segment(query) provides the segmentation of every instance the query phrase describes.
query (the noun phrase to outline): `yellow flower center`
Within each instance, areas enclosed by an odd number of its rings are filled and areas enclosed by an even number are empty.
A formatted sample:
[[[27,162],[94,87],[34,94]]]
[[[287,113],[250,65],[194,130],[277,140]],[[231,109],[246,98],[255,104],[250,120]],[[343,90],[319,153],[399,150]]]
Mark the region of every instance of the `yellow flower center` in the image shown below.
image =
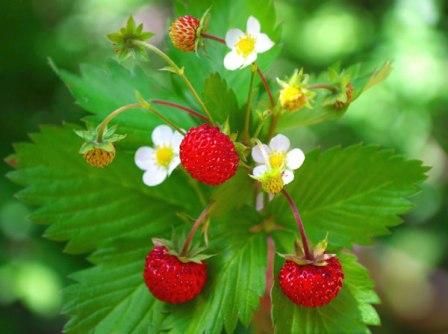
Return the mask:
[[[281,173],[273,173],[275,174],[266,175],[261,179],[262,189],[266,192],[272,194],[276,194],[280,192],[283,188],[284,184]]]
[[[158,164],[163,167],[168,167],[172,160],[173,160],[174,154],[173,150],[171,147],[163,146],[158,148],[157,148],[155,153],[156,159],[157,164]]]
[[[282,89],[280,93],[280,102],[283,108],[290,110],[293,110],[301,108],[306,102],[306,97],[303,90],[295,85],[288,85],[288,86]]]
[[[281,169],[284,167],[285,161],[285,157],[286,157],[284,152],[274,152],[269,155],[269,162],[272,169]]]
[[[246,58],[254,51],[255,47],[255,38],[249,35],[245,35],[244,37],[240,38],[236,44],[236,49],[237,53]]]

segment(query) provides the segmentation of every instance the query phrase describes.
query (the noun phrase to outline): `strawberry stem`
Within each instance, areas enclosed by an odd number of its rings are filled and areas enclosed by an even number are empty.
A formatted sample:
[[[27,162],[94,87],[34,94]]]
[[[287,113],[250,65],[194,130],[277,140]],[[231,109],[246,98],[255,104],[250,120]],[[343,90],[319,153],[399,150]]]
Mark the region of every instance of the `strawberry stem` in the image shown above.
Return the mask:
[[[306,234],[304,227],[298,208],[293,199],[288,192],[284,189],[283,188],[282,193],[285,197],[293,213],[295,219],[297,223],[303,246],[306,260],[312,260],[314,259],[313,255],[310,250],[310,245],[309,240]]]
[[[202,32],[201,35],[201,37],[210,39],[218,42],[224,44],[226,44],[224,39],[209,33]]]
[[[215,203],[211,203],[213,204],[208,205],[201,213],[193,225],[186,238],[179,256],[183,257],[186,256],[190,248],[193,239],[197,230],[207,219],[211,210]]]
[[[330,91],[333,93],[337,93],[338,91],[337,87],[334,86],[334,85],[323,83],[315,83],[317,84],[312,84],[307,86],[307,88],[312,89],[325,89]]]
[[[257,71],[253,68],[258,66],[255,64],[251,66],[251,75],[250,79],[248,96],[247,101],[247,106],[245,115],[245,119],[243,137],[243,142],[247,145],[249,142],[250,136],[249,131],[250,133],[250,116],[252,99],[253,91],[253,85],[254,81],[255,71]]]
[[[134,41],[133,43],[138,46],[143,47],[152,52],[158,56],[166,62],[169,66],[170,71],[180,76],[196,100],[202,108],[207,115],[212,125],[213,123],[212,118],[210,113],[194,87],[184,72],[184,67],[180,68],[168,55],[155,46],[151,44],[145,42],[139,41]]]
[[[157,104],[162,105],[173,107],[186,112],[192,116],[203,120],[210,123],[210,122],[209,118],[190,108],[173,102],[163,100],[155,99],[151,101],[153,104]]]
[[[113,111],[105,117],[103,121],[98,125],[97,132],[97,142],[100,143],[102,142],[104,133],[106,130],[108,124],[116,117],[120,114],[126,111],[131,109],[142,108],[141,104],[139,103],[135,103],[133,104],[129,104],[122,106],[119,108]]]

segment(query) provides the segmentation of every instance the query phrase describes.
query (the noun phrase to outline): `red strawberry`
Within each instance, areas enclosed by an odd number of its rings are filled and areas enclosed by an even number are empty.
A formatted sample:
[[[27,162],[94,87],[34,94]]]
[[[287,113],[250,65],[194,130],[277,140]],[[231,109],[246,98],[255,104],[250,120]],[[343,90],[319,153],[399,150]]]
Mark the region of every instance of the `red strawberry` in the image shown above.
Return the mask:
[[[182,141],[180,147],[180,157],[182,165],[189,173],[194,178],[208,185],[217,185],[226,181],[235,174],[239,163],[239,158],[234,145],[230,138],[219,130],[219,128],[205,124],[189,130]]]
[[[342,286],[344,276],[340,262],[335,256],[326,261],[327,265],[318,265],[312,264],[300,265],[293,261],[287,259],[281,269],[279,275],[280,286],[283,292],[290,300],[296,304],[308,307],[319,307],[327,304],[336,297]]]
[[[174,21],[170,27],[169,31],[169,35],[172,42],[175,47],[183,51],[187,52],[194,51],[196,46],[197,32],[200,25],[200,21],[196,18],[192,16],[186,15],[178,18]]]
[[[167,248],[163,246],[155,246],[151,252],[147,255],[146,260],[144,274],[144,279],[147,286],[151,293],[158,299],[165,302],[173,304],[179,304],[187,302],[195,298],[203,289],[207,279],[207,267],[205,263],[185,262],[180,261],[177,256],[170,255]]]

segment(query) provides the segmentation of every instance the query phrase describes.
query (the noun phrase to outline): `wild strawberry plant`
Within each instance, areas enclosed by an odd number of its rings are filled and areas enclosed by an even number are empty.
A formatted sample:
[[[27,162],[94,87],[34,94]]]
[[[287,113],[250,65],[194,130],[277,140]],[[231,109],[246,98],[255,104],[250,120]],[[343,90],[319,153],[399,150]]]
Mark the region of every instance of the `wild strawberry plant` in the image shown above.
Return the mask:
[[[351,251],[354,244],[367,245],[400,222],[399,216],[410,208],[409,198],[417,192],[426,170],[420,162],[407,160],[386,149],[358,144],[345,148],[301,150],[299,142],[291,142],[288,136],[306,126],[341,118],[363,92],[386,78],[392,68],[388,62],[369,73],[359,66],[343,69],[334,67],[319,75],[312,75],[302,68],[293,69],[280,78],[270,78],[265,72],[280,53],[281,35],[272,1],[246,0],[232,1],[216,0],[210,10],[204,1],[177,1],[174,19],[166,33],[171,41],[165,51],[151,44],[151,34],[131,18],[123,28],[108,36],[118,58],[101,67],[83,65],[79,76],[53,66],[82,108],[89,112],[84,125],[45,126],[26,143],[17,144],[14,159],[17,169],[9,174],[11,178],[25,187],[17,196],[36,208],[31,216],[35,222],[49,224],[45,237],[66,243],[65,252],[75,254],[86,253],[93,267],[73,274],[74,284],[66,289],[63,312],[70,317],[64,331],[71,333],[230,333],[248,328],[260,332],[260,317],[271,318],[276,333],[363,333],[380,322],[373,305],[379,301],[367,272]],[[132,56],[137,64],[129,71],[126,63]]]

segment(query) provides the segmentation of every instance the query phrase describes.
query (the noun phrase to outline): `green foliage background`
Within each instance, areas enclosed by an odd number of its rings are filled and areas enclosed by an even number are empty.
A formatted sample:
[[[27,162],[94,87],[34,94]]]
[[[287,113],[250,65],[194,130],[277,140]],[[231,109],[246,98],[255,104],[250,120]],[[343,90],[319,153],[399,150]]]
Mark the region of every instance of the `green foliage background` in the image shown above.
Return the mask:
[[[423,278],[411,284],[427,284],[433,266],[443,267],[446,258],[443,238],[446,234],[446,137],[446,77],[441,76],[446,49],[446,41],[441,33],[446,26],[443,6],[429,0],[417,6],[395,1],[389,4],[362,2],[315,3],[304,1],[277,1],[276,5],[283,32],[283,59],[268,70],[268,76],[284,75],[300,64],[311,70],[320,70],[339,59],[344,63],[360,60],[395,59],[395,71],[388,81],[356,102],[343,120],[288,134],[298,145],[308,151],[317,146],[328,148],[338,144],[345,146],[361,141],[390,147],[411,157],[420,158],[433,168],[420,196],[414,200],[416,208],[406,220],[409,225],[398,230],[396,236],[383,240],[377,250],[397,261],[394,248],[409,256],[418,253],[416,265],[402,260],[394,263],[412,269],[414,275]],[[129,241],[119,242],[94,254],[91,259],[98,267],[77,275],[74,279],[95,281],[104,289],[121,290],[113,297],[126,302],[113,311],[118,314],[129,308],[155,311],[131,315],[136,322],[124,321],[118,324],[123,330],[130,326],[139,329],[139,315],[156,326],[162,321],[154,317],[161,305],[134,297],[143,294],[138,275],[130,275],[115,285],[104,284],[101,277],[95,275],[98,270],[132,272],[148,245],[139,238],[143,233],[166,233],[167,223],[177,218],[162,213],[167,209],[153,204],[160,197],[173,199],[167,205],[180,206],[189,213],[197,213],[199,203],[184,200],[195,196],[185,187],[173,198],[169,183],[157,189],[157,193],[142,187],[133,189],[141,177],[132,164],[132,150],[146,141],[148,129],[155,124],[153,120],[130,113],[121,119],[130,138],[120,146],[120,158],[110,172],[120,184],[112,184],[98,172],[88,170],[74,153],[79,144],[76,138],[51,126],[32,138],[38,145],[20,144],[21,154],[28,154],[30,167],[25,174],[13,176],[17,182],[33,183],[38,188],[25,190],[18,195],[32,204],[46,204],[39,201],[65,191],[75,210],[84,203],[84,196],[103,207],[95,211],[87,210],[80,216],[61,216],[60,208],[67,203],[54,202],[33,214],[33,219],[56,223],[45,234],[51,238],[61,240],[71,239],[65,250],[74,253],[94,250],[100,238],[118,235],[135,241],[140,247],[122,252],[122,267],[109,264],[115,250],[128,245]],[[1,114],[3,156],[12,153],[10,142],[23,141],[27,132],[36,132],[38,123],[59,123],[63,120],[76,122],[83,114],[46,63],[46,57],[51,56],[60,67],[76,72],[79,62],[103,64],[110,51],[102,35],[118,26],[129,13],[139,12],[143,2],[133,1],[125,5],[111,1],[105,8],[90,0],[77,3],[44,1],[38,3],[8,4],[6,25],[17,26],[17,43],[7,42],[8,63],[1,64],[4,81],[2,89],[5,112]],[[35,237],[43,231],[25,220],[26,209],[11,198],[17,188],[3,179],[0,190],[2,238],[1,242],[0,285],[4,287],[0,301],[6,307],[0,320],[7,332],[29,332],[26,326],[34,324],[34,332],[57,331],[62,324],[49,319],[58,313],[58,289],[68,284],[66,274],[86,265],[82,259],[60,254],[60,249]],[[160,91],[143,80],[143,73],[136,72],[130,81],[124,71],[111,62],[109,81],[115,84],[104,86],[104,71],[94,66],[83,67],[84,80],[67,72],[60,73],[77,97],[82,109],[96,113],[95,120],[133,97],[130,83],[147,95],[157,93],[160,98],[175,83],[169,82]],[[398,324],[394,319],[404,313],[388,300],[394,298],[380,282],[391,274],[382,267],[372,274],[383,290],[385,326],[375,331],[424,331],[425,322],[416,327],[412,317]],[[396,182],[393,189],[407,195],[412,189],[400,188],[401,179],[405,183],[418,178],[411,167],[399,168],[401,162],[385,151],[382,157],[365,162],[367,170],[382,169],[391,163],[395,168],[387,171]],[[132,218],[136,230],[124,231],[117,216],[106,203],[114,201],[114,191],[121,191],[123,185],[129,192],[128,202],[120,202],[120,208],[141,208],[145,202],[145,210]],[[229,73],[227,79],[241,104],[248,83]],[[45,301],[36,297],[35,285],[23,278],[38,277],[49,286]],[[64,311],[81,316],[102,301],[93,299],[86,305],[67,305]],[[260,240],[252,240],[233,257],[236,261],[253,247],[261,248]],[[358,218],[365,224],[378,227],[376,217],[360,211]],[[170,320],[172,325],[189,318],[191,310],[185,309]],[[391,212],[400,214],[410,203],[389,203]],[[389,226],[398,222],[386,210],[378,215]],[[247,324],[253,305],[239,311],[240,319]],[[344,151],[344,155],[356,154],[370,156],[364,149],[353,147]],[[307,213],[305,199],[303,205],[305,219],[326,220],[314,212]],[[333,189],[335,201],[348,198],[344,189]],[[391,184],[374,190],[380,199],[391,190]],[[226,329],[235,328],[238,319],[224,316]],[[369,236],[364,230],[351,242],[365,243]],[[312,164],[300,171],[312,183]],[[346,219],[336,204],[328,213]],[[107,316],[100,326],[107,332],[113,318]],[[262,288],[255,286],[252,304],[263,293]],[[156,9],[168,15],[168,5],[161,1]],[[196,71],[197,59],[181,60]],[[288,235],[279,234],[279,244],[288,245]],[[87,294],[100,288],[94,286],[80,286]],[[87,223],[93,219],[106,223],[88,227]],[[297,185],[300,196],[306,198],[304,185]],[[147,215],[159,217],[155,222],[146,224]],[[257,220],[250,213],[241,224]],[[199,320],[189,328],[191,332],[203,323]],[[193,6],[188,10],[197,15],[202,10]],[[32,168],[37,162],[53,168]],[[212,306],[223,296],[215,295],[210,302]],[[253,266],[263,262],[263,258],[255,257]],[[210,310],[210,304],[199,302],[200,307]],[[365,297],[366,303],[376,302],[375,297]],[[372,231],[372,235],[384,234],[384,230]],[[339,246],[348,241],[336,237]],[[238,272],[228,272],[229,277],[238,277]],[[213,312],[206,313],[196,310],[204,316],[213,316]],[[61,166],[61,172],[55,174],[55,166]],[[347,263],[353,262],[353,257],[346,256]],[[432,326],[445,326],[432,320]],[[10,321],[15,318],[35,321]],[[170,181],[183,178],[180,173]],[[225,52],[214,47],[211,52]],[[316,152],[308,158],[313,163]],[[376,319],[362,319],[368,324]],[[78,294],[73,288],[66,293]],[[274,27],[265,26],[272,34]],[[54,17],[47,13],[50,6]],[[184,14],[186,8],[176,8]],[[283,326],[295,326],[285,321]],[[72,169],[66,170],[68,160]],[[372,185],[382,181],[373,179]],[[272,210],[283,210],[275,205]],[[76,320],[70,324],[76,329]],[[90,175],[86,181],[84,171]]]

